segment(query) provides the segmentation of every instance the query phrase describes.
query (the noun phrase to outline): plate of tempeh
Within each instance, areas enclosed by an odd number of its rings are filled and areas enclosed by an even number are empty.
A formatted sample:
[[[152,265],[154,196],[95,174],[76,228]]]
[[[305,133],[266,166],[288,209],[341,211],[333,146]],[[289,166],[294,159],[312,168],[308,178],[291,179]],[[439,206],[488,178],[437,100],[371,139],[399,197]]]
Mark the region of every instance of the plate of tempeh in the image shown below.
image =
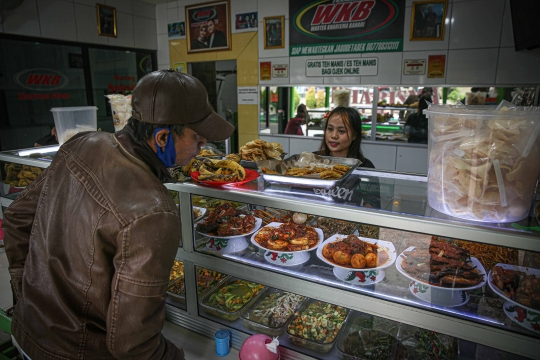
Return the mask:
[[[449,290],[472,290],[483,286],[486,282],[486,271],[478,259],[474,257],[470,257],[467,251],[458,247],[453,244],[442,241],[436,241],[432,240],[428,247],[423,248],[409,247],[399,255],[396,261],[396,266],[397,270],[409,279],[440,289]]]

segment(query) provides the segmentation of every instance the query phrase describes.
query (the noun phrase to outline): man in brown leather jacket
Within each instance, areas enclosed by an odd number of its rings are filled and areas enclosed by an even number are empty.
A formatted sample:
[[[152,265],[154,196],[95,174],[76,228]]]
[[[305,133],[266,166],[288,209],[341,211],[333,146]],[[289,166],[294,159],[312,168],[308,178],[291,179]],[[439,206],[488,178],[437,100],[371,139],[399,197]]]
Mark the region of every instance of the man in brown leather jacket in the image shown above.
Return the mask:
[[[150,73],[139,81],[133,92],[133,116],[125,128],[117,133],[91,132],[77,134],[60,148],[49,167],[13,203],[4,214],[5,245],[16,302],[12,325],[12,331],[15,342],[30,359],[184,359],[183,351],[164,338],[161,333],[165,315],[165,297],[170,271],[179,244],[181,227],[176,206],[163,183],[173,181],[165,167],[188,164],[207,140],[224,140],[233,133],[234,128],[211,109],[204,86],[192,76],[168,70]]]

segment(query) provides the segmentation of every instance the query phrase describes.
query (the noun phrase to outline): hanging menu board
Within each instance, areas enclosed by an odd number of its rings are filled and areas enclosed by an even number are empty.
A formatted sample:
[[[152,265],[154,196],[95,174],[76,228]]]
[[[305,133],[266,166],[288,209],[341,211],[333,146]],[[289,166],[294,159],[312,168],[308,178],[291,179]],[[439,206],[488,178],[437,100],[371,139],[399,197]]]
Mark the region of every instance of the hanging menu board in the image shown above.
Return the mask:
[[[330,54],[341,54],[402,51],[403,45],[405,0],[359,0],[355,1],[337,0],[293,0],[289,1],[290,56],[302,56]]]

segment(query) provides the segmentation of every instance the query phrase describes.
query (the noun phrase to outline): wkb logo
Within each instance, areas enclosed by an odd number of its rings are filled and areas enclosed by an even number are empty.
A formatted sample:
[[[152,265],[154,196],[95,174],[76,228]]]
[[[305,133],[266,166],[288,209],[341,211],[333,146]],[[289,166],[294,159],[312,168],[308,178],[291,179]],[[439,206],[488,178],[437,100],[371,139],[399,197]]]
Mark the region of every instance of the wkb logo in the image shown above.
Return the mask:
[[[26,89],[37,91],[48,91],[60,89],[66,86],[69,81],[65,75],[57,71],[49,69],[39,68],[34,69],[30,69],[22,71],[16,74],[15,75],[14,79],[17,84]]]

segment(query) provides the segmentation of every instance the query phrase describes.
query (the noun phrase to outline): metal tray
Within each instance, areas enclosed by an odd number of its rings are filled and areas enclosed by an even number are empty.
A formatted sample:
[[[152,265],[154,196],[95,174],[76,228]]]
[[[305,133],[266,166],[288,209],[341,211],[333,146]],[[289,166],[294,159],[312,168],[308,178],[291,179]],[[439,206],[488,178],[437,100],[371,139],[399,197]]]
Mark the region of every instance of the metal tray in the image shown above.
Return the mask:
[[[168,287],[169,287],[177,282],[182,281],[180,280],[184,281],[184,291],[180,294],[172,292],[167,290],[167,295],[173,299],[181,303],[186,303],[185,281],[185,275],[182,277],[180,277],[170,281]]]
[[[269,296],[274,293],[284,294],[287,292],[280,290],[267,288],[267,290],[259,298],[256,302],[252,302],[249,306],[245,306],[241,313],[241,319],[244,325],[248,328],[259,333],[262,333],[274,337],[280,336],[285,330],[286,327],[294,315],[294,312],[309,298],[305,297],[304,298],[291,313],[286,320],[280,326],[276,327],[265,325],[250,318],[249,314],[254,310]]]
[[[241,160],[239,164],[245,168],[256,169],[258,169],[257,162],[253,161]],[[282,159],[286,158],[284,157],[289,153],[285,152],[281,154]]]
[[[361,164],[360,160],[351,158],[331,157],[323,156],[323,158],[329,159],[336,163],[350,166],[350,169],[341,178],[333,180],[329,180],[313,178],[288,176],[284,175],[265,174],[261,172],[261,175],[265,181],[285,185],[290,185],[298,187],[331,189],[337,186],[349,177],[357,167]],[[286,159],[282,162],[294,161],[300,158],[301,154],[297,154]],[[261,164],[257,161],[258,166]]]

